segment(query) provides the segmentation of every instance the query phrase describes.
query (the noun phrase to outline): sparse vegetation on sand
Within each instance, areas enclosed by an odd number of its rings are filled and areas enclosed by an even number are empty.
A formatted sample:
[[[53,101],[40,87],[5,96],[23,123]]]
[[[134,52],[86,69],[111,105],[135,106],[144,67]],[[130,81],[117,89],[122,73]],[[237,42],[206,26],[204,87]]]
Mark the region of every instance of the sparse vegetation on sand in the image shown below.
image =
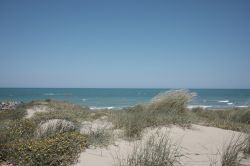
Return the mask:
[[[237,166],[239,165],[242,158],[243,157],[239,156],[242,151],[244,150],[245,146],[245,140],[242,135],[237,137],[232,137],[230,141],[227,145],[224,145],[223,150],[221,156],[221,165],[224,166]]]
[[[198,123],[203,125],[214,126],[220,128],[232,130],[236,131],[240,131],[245,132],[246,128],[250,128],[250,108],[240,108],[242,109],[236,108],[232,109],[218,110],[208,110],[200,108],[196,108],[192,110],[193,123]]]
[[[15,110],[6,110],[0,112],[0,162],[16,165],[70,165],[76,162],[78,154],[89,145],[104,147],[114,142],[112,134],[113,130],[119,129],[119,134],[124,133],[123,138],[131,140],[140,139],[145,128],[160,126],[177,125],[186,128],[191,126],[191,124],[199,124],[244,132],[250,128],[250,108],[223,110],[209,110],[197,108],[191,110],[187,109],[187,105],[195,94],[185,90],[173,90],[162,93],[153,98],[149,103],[141,104],[120,110],[106,110],[90,111],[88,107],[82,107],[71,103],[51,100],[39,101],[35,101],[18,106]],[[172,165],[178,162],[178,152],[167,137],[158,134],[158,139],[151,137],[142,145],[134,149],[133,153],[124,160],[119,163],[120,166]],[[248,136],[244,144],[244,150],[241,146],[232,144],[223,151],[222,163],[237,162],[238,150],[250,154],[250,136]],[[94,120],[101,120],[101,124],[108,121],[111,127],[107,128],[99,128],[86,133],[82,134],[80,132],[85,122],[92,124]],[[33,107],[38,108],[44,108],[44,111],[32,111]],[[27,108],[32,112],[32,116],[28,116]]]
[[[146,140],[142,141],[134,146],[131,153],[129,153],[126,157],[117,155],[116,164],[118,166],[173,166],[179,164],[180,162],[179,160],[181,155],[180,154],[178,146],[172,143],[169,137],[165,135],[161,134],[158,134],[160,133],[149,136]]]
[[[168,125],[173,124],[178,125],[182,127],[189,127],[191,123],[190,124],[189,114],[186,107],[188,103],[194,95],[186,90],[172,90],[174,91],[169,91],[158,95],[151,100],[149,104],[140,105],[130,108],[124,110],[116,111],[112,112],[111,120],[114,124],[116,128],[124,129],[126,137],[131,138],[139,138],[143,129],[147,127],[152,127],[162,125]]]
[[[87,117],[89,111],[85,108],[74,107],[67,103],[66,105],[62,102],[57,102],[51,101],[35,101],[27,104],[14,110],[9,110],[9,112],[4,112],[4,118],[0,123],[0,131],[1,135],[0,140],[0,163],[3,162],[14,165],[70,165],[76,162],[78,157],[78,154],[87,147],[87,136],[79,133],[80,121]],[[35,113],[32,117],[25,119],[26,109],[38,105],[46,105],[46,107],[53,107],[53,111]],[[65,110],[61,109],[65,106]],[[63,107],[58,105],[63,104]]]

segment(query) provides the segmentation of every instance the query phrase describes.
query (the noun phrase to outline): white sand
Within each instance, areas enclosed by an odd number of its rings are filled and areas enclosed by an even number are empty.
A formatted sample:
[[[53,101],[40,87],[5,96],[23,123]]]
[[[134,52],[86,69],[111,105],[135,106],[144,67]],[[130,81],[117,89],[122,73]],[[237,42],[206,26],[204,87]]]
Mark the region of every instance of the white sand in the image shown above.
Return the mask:
[[[186,157],[182,157],[181,160],[182,164],[186,166],[209,166],[212,158],[219,162],[220,155],[221,154],[217,153],[222,151],[224,145],[229,142],[234,135],[236,137],[240,135],[240,133],[221,129],[212,127],[208,127],[197,125],[193,125],[191,129],[183,129],[175,126],[171,128],[163,127],[159,129],[161,133],[169,133],[170,139],[181,147],[181,152]],[[115,159],[117,155],[122,156],[126,156],[132,148],[135,142],[130,142],[122,140],[118,140],[115,145],[111,145],[107,148],[96,148],[88,149],[79,156],[79,162],[75,165],[78,166],[86,165],[93,166],[110,166],[114,165]],[[144,133],[143,139],[147,138],[147,134],[155,132],[158,129],[147,129]],[[245,160],[241,163],[245,163],[246,165],[250,165],[250,160]]]
[[[39,106],[34,106],[30,108],[27,109],[27,116],[26,114],[25,118],[30,118],[37,112],[46,112],[53,111],[53,109],[48,107],[49,106],[41,105],[37,105]]]

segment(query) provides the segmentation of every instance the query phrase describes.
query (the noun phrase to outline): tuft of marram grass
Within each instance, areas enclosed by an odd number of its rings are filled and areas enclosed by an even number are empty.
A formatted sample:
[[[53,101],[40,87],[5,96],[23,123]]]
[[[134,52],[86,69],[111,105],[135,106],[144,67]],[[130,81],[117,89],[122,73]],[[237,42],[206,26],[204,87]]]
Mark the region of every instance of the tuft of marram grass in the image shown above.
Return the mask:
[[[110,129],[108,129],[104,127],[102,128],[98,128],[94,130],[91,130],[91,128],[88,134],[87,133],[88,139],[88,144],[93,146],[96,147],[105,147],[109,145],[111,142],[112,144],[113,139],[112,134],[112,130]]]
[[[168,136],[162,134],[156,133],[156,134],[149,136],[143,143],[143,141],[138,144],[135,144],[133,148],[131,153],[126,156],[125,158],[123,157],[117,156],[116,161],[116,166],[173,166],[177,164],[180,164],[180,160],[181,154],[180,156],[179,148],[174,144],[173,144]]]
[[[69,131],[73,131],[76,130],[76,127],[73,122],[67,121],[68,120],[58,119],[50,119],[52,120],[48,120],[43,123],[40,123],[37,128],[35,132],[35,136],[36,138],[47,137],[49,135],[57,133],[61,133]]]
[[[233,135],[230,141],[227,145],[224,145],[223,150],[221,156],[221,165],[224,166],[239,166],[240,164],[241,159],[242,161],[242,156],[240,156],[240,152],[241,153],[244,151],[245,147],[245,139],[243,135],[239,135],[237,136]]]
[[[246,154],[250,154],[250,131],[248,131],[245,144],[246,144],[244,151]]]
[[[195,95],[195,93],[190,93],[189,91],[185,90],[171,90],[159,94],[153,98],[152,99],[149,104],[148,107],[149,110],[158,110],[166,112],[171,112],[182,113],[185,111],[188,104],[192,99]]]

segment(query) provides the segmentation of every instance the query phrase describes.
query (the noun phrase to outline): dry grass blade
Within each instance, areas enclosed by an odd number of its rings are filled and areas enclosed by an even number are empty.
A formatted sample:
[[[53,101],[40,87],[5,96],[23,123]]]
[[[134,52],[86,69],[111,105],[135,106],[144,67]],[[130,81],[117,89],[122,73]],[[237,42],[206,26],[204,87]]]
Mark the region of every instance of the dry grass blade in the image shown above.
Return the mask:
[[[224,145],[223,150],[221,156],[221,165],[224,166],[236,166],[240,165],[240,161],[242,160],[242,156],[241,158],[240,153],[244,151],[245,147],[245,139],[243,135],[241,134],[239,135],[233,135],[230,141],[227,145]]]
[[[116,165],[121,166],[172,166],[180,163],[179,161],[180,155],[178,147],[171,142],[169,137],[165,135],[159,134],[154,134],[146,139],[145,142],[141,142],[133,147],[132,152],[129,154],[124,158],[117,157],[117,161]]]
[[[76,128],[72,121],[71,122],[66,120],[60,119],[52,119],[40,124],[37,128],[36,132],[35,133],[35,137],[39,138],[47,136],[51,134],[60,133],[69,131],[73,131],[77,129]]]
[[[153,110],[159,110],[171,112],[175,112],[179,113],[184,112],[187,106],[188,102],[190,102],[195,95],[194,93],[191,93],[186,90],[170,90],[172,91],[167,91],[163,93],[161,93],[156,96],[150,101],[148,109]]]

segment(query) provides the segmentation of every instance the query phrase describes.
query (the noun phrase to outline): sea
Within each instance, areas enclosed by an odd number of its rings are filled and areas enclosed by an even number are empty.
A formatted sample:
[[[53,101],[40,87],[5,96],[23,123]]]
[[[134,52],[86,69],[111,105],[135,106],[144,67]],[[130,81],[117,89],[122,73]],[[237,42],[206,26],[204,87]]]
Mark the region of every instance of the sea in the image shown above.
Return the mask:
[[[70,102],[84,106],[87,106],[92,109],[118,109],[126,107],[130,107],[142,103],[146,103],[150,101],[154,96],[162,92],[170,90],[171,89],[156,89],[116,88],[0,88],[0,101],[12,101],[29,102],[33,100],[37,100],[50,99],[66,101]],[[246,107],[250,105],[250,89],[189,89],[190,93],[191,91],[197,94],[189,104],[189,108],[199,107],[208,108],[221,108]]]

